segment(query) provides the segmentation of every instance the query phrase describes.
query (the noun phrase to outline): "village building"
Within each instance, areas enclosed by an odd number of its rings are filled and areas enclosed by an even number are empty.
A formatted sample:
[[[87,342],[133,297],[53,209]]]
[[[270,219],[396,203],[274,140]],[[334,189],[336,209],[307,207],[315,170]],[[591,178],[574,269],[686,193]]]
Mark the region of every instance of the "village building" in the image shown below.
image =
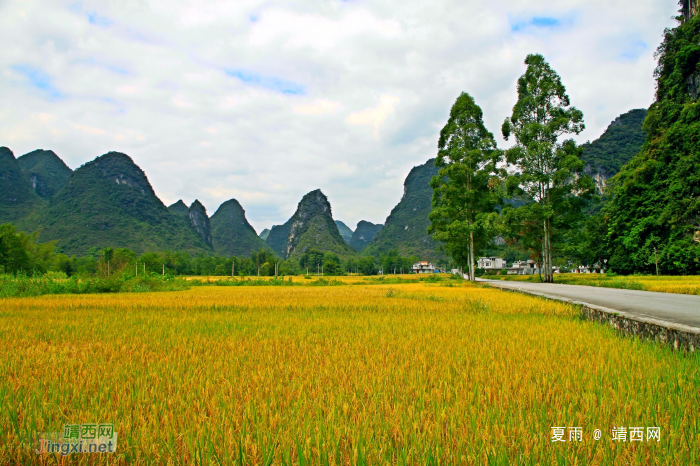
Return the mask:
[[[526,261],[515,261],[512,266],[507,269],[507,274],[518,275],[531,275],[537,273],[538,271],[536,264],[534,260],[528,260]]]
[[[411,269],[411,272],[421,274],[436,273],[436,269],[435,265],[426,261],[421,261],[414,264]]]
[[[503,258],[491,257],[481,257],[478,261],[478,268],[486,270],[499,270],[507,268],[506,262]]]

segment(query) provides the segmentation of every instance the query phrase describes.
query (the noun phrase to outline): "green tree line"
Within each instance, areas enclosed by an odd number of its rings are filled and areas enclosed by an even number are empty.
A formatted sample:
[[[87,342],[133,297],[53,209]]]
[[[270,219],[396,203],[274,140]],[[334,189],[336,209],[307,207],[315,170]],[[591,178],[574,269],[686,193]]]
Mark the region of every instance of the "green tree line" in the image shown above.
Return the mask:
[[[0,273],[33,275],[49,272],[61,272],[67,276],[98,277],[153,275],[180,276],[280,276],[303,274],[333,276],[353,274],[365,275],[411,273],[411,267],[420,259],[414,256],[404,257],[395,250],[375,256],[354,257],[342,259],[335,253],[311,249],[297,258],[283,260],[269,249],[265,249],[251,253],[249,257],[193,255],[183,252],[169,251],[145,253],[139,256],[128,248],[92,248],[86,256],[81,257],[69,256],[55,252],[53,243],[37,243],[37,234],[19,233],[12,224],[0,225]]]

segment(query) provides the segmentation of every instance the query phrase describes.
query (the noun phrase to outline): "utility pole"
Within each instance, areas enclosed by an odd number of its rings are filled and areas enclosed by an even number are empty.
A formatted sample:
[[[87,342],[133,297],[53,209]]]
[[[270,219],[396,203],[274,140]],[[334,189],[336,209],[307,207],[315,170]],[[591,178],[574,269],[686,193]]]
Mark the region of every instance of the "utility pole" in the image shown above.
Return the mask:
[[[108,277],[110,274],[110,262],[108,259]]]
[[[658,248],[654,247],[655,257],[656,268],[656,272],[657,278],[659,275],[658,262],[657,249]]]
[[[136,272],[136,277],[138,277],[138,263],[136,260],[136,266],[135,264]]]
[[[235,260],[232,259],[232,279],[235,275]]]
[[[164,265],[163,263],[162,276],[164,276]]]

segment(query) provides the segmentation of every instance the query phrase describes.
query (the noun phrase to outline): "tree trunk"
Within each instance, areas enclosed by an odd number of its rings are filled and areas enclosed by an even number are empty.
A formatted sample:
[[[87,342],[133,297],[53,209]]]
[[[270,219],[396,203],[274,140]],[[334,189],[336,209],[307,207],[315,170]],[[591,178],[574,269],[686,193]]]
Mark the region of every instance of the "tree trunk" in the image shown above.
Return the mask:
[[[469,260],[469,271],[470,281],[473,282],[475,281],[474,257],[474,236],[473,232],[470,232],[470,237]]]
[[[544,282],[549,283],[553,283],[552,260],[551,233],[551,227],[549,219],[545,219],[544,224],[543,259],[544,277]]]
[[[548,222],[546,218],[544,221],[544,231],[542,248],[543,254],[542,262],[542,266],[544,273],[543,282],[548,283],[550,282],[549,273],[550,268],[549,265],[549,250],[548,241],[549,237],[548,232]]]

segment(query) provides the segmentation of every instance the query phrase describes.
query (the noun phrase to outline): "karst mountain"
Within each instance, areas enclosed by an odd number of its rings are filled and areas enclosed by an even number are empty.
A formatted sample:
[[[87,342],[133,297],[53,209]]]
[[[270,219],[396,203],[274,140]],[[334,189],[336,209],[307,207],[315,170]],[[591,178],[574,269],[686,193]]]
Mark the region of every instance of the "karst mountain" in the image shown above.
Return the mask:
[[[39,241],[55,241],[58,252],[79,256],[106,247],[130,248],[138,253],[167,250],[209,255],[244,256],[267,247],[282,258],[297,257],[312,248],[346,257],[357,254],[377,256],[395,250],[405,256],[416,256],[426,260],[439,260],[445,257],[427,232],[432,195],[429,180],[438,173],[432,159],[412,169],[405,180],[403,196],[382,225],[361,220],[354,231],[341,221],[334,219],[328,198],[319,190],[311,191],[302,198],[291,218],[283,224],[266,229],[258,236],[246,218],[244,208],[234,198],[222,203],[210,219],[204,205],[196,199],[189,206],[181,199],[167,208],[155,193],[146,175],[127,154],[110,151],[74,171],[52,150],[36,150],[18,157],[7,147],[0,147],[0,223],[14,223],[21,231],[39,231]],[[640,151],[645,137],[642,126],[647,110],[639,109],[625,113],[614,120],[600,138],[582,146],[588,172],[595,176],[600,188]]]

